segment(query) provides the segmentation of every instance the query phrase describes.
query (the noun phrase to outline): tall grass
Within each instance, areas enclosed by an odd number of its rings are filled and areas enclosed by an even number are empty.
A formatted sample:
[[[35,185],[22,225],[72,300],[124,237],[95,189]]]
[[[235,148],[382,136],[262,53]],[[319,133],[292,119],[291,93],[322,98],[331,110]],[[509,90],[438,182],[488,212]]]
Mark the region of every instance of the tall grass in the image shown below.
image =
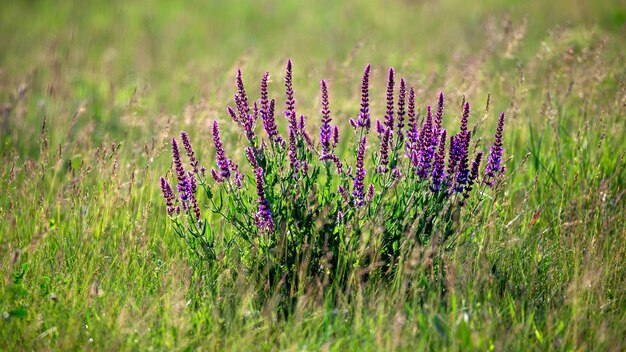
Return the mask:
[[[0,274],[0,350],[82,349],[278,349],[297,350],[364,349],[624,350],[626,333],[625,194],[626,73],[624,67],[623,6],[617,3],[567,5],[562,2],[529,2],[507,11],[508,4],[490,3],[462,6],[455,1],[448,3],[392,2],[384,10],[369,1],[352,5],[330,2],[301,7],[295,2],[265,5],[241,3],[223,7],[129,4],[78,6],[43,2],[3,4],[0,19],[3,36],[0,53],[0,185]],[[319,78],[329,78],[335,123],[344,130],[359,110],[361,68],[372,62],[372,115],[383,118],[387,67],[396,66],[415,87],[417,106],[424,106],[444,90],[450,116],[460,116],[463,99],[475,103],[470,126],[477,144],[485,147],[492,141],[497,111],[508,111],[505,138],[507,174],[488,199],[458,219],[463,241],[442,255],[446,274],[440,290],[414,291],[366,282],[353,285],[349,293],[324,292],[299,295],[289,316],[280,313],[279,300],[259,297],[262,287],[238,265],[213,269],[198,262],[171,229],[158,184],[161,173],[171,165],[171,139],[184,129],[191,134],[198,160],[213,160],[211,122],[217,119],[231,159],[240,165],[246,164],[239,131],[224,109],[237,89],[231,80],[240,66],[248,77],[261,77],[264,71],[279,72],[288,55],[299,65],[294,78],[299,109],[309,116],[318,116]],[[436,275],[432,247],[425,247],[405,259],[406,274]],[[221,236],[233,230],[218,217],[209,217],[212,230]],[[341,158],[353,157],[353,145],[340,143],[335,150]],[[320,125],[311,118],[306,127],[312,135]],[[455,130],[456,118],[445,118],[444,127]],[[270,79],[271,90],[282,83],[278,74]]]

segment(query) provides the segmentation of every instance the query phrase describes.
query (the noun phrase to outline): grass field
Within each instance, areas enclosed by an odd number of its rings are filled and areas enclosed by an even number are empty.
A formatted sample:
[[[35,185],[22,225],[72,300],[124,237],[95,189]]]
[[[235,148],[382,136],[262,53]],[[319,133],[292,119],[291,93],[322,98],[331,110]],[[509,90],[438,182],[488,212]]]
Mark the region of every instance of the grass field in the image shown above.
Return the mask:
[[[621,1],[412,1],[295,1],[83,2],[33,1],[3,1],[0,11],[0,350],[441,350],[626,350],[626,5]],[[426,292],[422,301],[381,286],[365,286],[348,295],[315,300],[302,296],[289,316],[278,314],[273,301],[258,302],[259,287],[244,275],[223,275],[195,259],[171,227],[159,187],[159,177],[171,170],[170,140],[182,130],[189,132],[200,160],[214,166],[211,121],[219,120],[226,145],[243,165],[241,133],[225,112],[234,95],[236,68],[242,68],[250,95],[256,100],[261,74],[271,72],[270,90],[282,105],[284,67],[288,57],[294,61],[294,87],[299,110],[308,116],[308,130],[318,138],[320,78],[330,81],[334,121],[348,128],[348,118],[358,114],[361,75],[366,64],[372,64],[372,117],[383,116],[387,67],[392,67],[416,88],[418,105],[435,104],[439,90],[447,94],[446,126],[456,126],[464,96],[474,104],[469,127],[476,127],[484,150],[491,142],[499,111],[506,111],[508,118],[504,135],[507,175],[492,199],[461,217],[459,230],[468,239],[446,255],[445,292]],[[216,217],[211,227],[227,235],[231,229]],[[427,270],[427,258],[418,258],[415,270]],[[342,146],[345,157],[353,152]]]

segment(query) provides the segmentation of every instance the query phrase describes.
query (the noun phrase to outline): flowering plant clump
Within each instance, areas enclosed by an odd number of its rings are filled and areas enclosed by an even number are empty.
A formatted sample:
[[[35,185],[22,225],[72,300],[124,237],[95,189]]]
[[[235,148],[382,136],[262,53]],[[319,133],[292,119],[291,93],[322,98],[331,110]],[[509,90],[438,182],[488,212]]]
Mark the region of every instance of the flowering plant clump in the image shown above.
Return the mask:
[[[396,271],[403,256],[417,246],[424,246],[435,241],[444,245],[455,232],[455,220],[467,201],[480,202],[486,189],[491,188],[504,173],[502,140],[505,115],[500,116],[494,143],[487,158],[486,167],[481,167],[484,152],[471,150],[472,132],[467,128],[471,104],[464,102],[459,132],[453,134],[443,127],[444,95],[440,93],[435,109],[427,105],[424,115],[416,109],[414,89],[402,78],[396,95],[395,70],[389,69],[386,93],[386,111],[383,120],[371,121],[369,85],[371,66],[366,67],[362,78],[360,111],[355,118],[349,120],[351,129],[340,134],[338,126],[334,125],[328,83],[322,79],[319,142],[315,141],[305,126],[306,117],[297,112],[294,96],[292,62],[286,66],[284,118],[287,124],[287,133],[279,133],[275,100],[270,98],[268,90],[269,72],[262,76],[260,87],[260,100],[250,103],[241,71],[237,75],[237,91],[234,97],[234,106],[226,110],[246,137],[245,156],[249,165],[238,165],[231,159],[235,153],[224,146],[218,121],[212,123],[212,138],[215,149],[215,167],[208,170],[197,161],[188,134],[181,131],[181,141],[189,162],[189,167],[183,166],[181,150],[176,139],[171,140],[173,161],[176,177],[176,193],[167,179],[161,178],[160,183],[167,210],[176,231],[198,255],[213,263],[223,261],[226,253],[236,248],[237,264],[261,275],[266,287],[293,296],[307,287],[331,284],[341,289],[357,273],[367,272],[369,276],[388,277]],[[210,222],[215,213],[229,225],[222,237],[217,236]],[[344,139],[349,152],[339,152],[340,139]],[[264,137],[256,133],[259,118],[264,131]]]

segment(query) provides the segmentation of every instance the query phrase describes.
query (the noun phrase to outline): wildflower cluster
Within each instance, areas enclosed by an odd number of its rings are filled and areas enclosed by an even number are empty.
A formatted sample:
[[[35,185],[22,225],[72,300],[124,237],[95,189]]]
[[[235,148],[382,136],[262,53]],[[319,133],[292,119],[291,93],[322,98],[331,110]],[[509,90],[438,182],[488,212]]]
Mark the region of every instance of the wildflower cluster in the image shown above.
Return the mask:
[[[312,138],[305,125],[306,116],[298,113],[293,85],[293,65],[288,61],[285,78],[285,135],[281,135],[275,114],[276,102],[269,94],[269,73],[264,74],[260,82],[260,99],[251,102],[246,91],[241,70],[236,73],[237,91],[234,97],[234,107],[228,107],[227,112],[246,137],[245,155],[249,165],[240,167],[231,158],[235,152],[224,147],[217,120],[212,123],[212,138],[215,150],[214,166],[207,177],[206,167],[200,166],[186,132],[180,134],[190,167],[185,170],[177,140],[172,139],[172,154],[177,184],[177,197],[166,178],[161,178],[160,184],[168,213],[179,236],[185,239],[197,253],[212,261],[236,246],[238,256],[251,266],[259,266],[269,287],[280,287],[286,294],[293,295],[302,283],[310,279],[318,279],[342,286],[352,268],[369,267],[384,276],[393,272],[402,255],[414,245],[424,245],[437,235],[443,241],[455,233],[455,216],[468,201],[480,202],[485,189],[492,187],[503,174],[503,144],[504,112],[500,117],[493,144],[485,167],[480,167],[484,152],[471,149],[472,132],[468,129],[470,104],[465,101],[460,119],[460,130],[454,134],[444,128],[444,94],[439,94],[435,109],[427,105],[422,120],[416,106],[416,91],[401,77],[396,95],[396,72],[389,68],[386,92],[386,110],[382,120],[375,120],[375,133],[372,137],[369,84],[372,68],[367,64],[361,83],[361,100],[358,115],[349,120],[352,129],[342,134],[344,145],[355,153],[339,153],[340,139],[338,125],[333,125],[329,84],[322,79],[319,142]],[[209,223],[215,216],[223,218],[232,229],[218,241]],[[257,121],[260,116],[264,135],[258,134]],[[245,178],[246,169],[253,176]],[[339,155],[348,154],[343,160]]]

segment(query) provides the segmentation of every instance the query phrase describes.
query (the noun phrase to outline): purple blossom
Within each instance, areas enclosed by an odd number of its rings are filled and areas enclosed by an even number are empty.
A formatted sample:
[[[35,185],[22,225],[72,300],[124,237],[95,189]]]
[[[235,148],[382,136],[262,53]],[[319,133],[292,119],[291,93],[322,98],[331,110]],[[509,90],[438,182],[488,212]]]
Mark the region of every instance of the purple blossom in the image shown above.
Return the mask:
[[[371,69],[371,65],[369,64],[365,67],[362,79],[361,94],[361,106],[358,117],[355,123],[351,118],[351,123],[356,129],[356,126],[364,127],[366,134],[369,132],[371,124],[369,106],[369,80]]]
[[[397,180],[401,178],[402,176],[402,174],[399,168],[397,166],[393,168],[392,174],[392,178],[395,180]]]
[[[417,172],[421,179],[427,179],[430,174],[432,158],[433,158],[434,154],[433,134],[432,127],[432,114],[431,107],[427,106],[427,116],[419,135],[419,142],[420,148],[418,154],[418,172]]]
[[[231,174],[230,163],[228,159],[226,158],[222,142],[221,142],[219,126],[217,122],[218,121],[214,121],[212,131],[214,144],[216,151],[216,158],[217,164],[220,169],[220,179],[228,178]]]
[[[187,199],[187,177],[182,162],[179,148],[176,139],[172,139],[172,154],[178,182],[177,187],[181,201],[185,202]],[[184,207],[187,204],[183,203]]]
[[[353,186],[353,190],[352,194],[354,199],[354,203],[358,208],[364,204],[365,191],[364,178],[365,180],[366,171],[364,167],[364,161],[365,149],[367,141],[367,137],[363,136],[357,150],[356,163],[356,174],[354,178]]]
[[[234,181],[235,187],[240,188],[244,187],[243,186],[243,182],[244,176],[239,170],[236,170],[234,174]]]
[[[266,198],[265,195],[263,179],[263,169],[259,167],[255,170],[256,182],[256,188],[258,200],[258,211],[255,216],[255,220],[257,225],[261,230],[265,230],[269,232],[274,232],[274,224],[269,203]]]
[[[242,116],[247,116],[250,112],[250,107],[248,101],[247,95],[245,89],[241,69],[238,69],[237,74],[237,89],[238,89],[236,97],[236,101],[238,109],[242,114]]]
[[[185,131],[181,131],[181,139],[183,143],[183,145],[190,160],[190,165],[192,166],[193,170],[194,173],[198,173],[198,168],[199,162],[195,159],[195,155],[190,141],[188,135]]]
[[[442,129],[441,134],[438,150],[434,161],[432,175],[432,184],[431,189],[433,192],[437,192],[441,189],[441,184],[444,178],[445,145],[447,137],[447,131],[444,129]]]
[[[166,208],[168,215],[172,215],[174,211],[174,205],[175,197],[172,189],[168,181],[163,177],[161,177],[160,182],[162,193],[166,203]]]
[[[290,117],[293,113],[294,119],[296,115],[295,110],[295,101],[293,87],[293,79],[292,62],[289,58],[286,68],[285,82],[286,94],[286,105],[285,116]]]
[[[333,149],[336,148],[339,142],[339,130],[337,125],[335,125],[333,129],[332,144]]]
[[[275,108],[275,100],[273,99],[269,102],[269,106],[266,114],[261,110],[261,117],[263,122],[263,126],[270,140],[271,141],[280,144],[283,140],[278,132],[274,114]]]
[[[321,112],[322,116],[322,124],[320,128],[320,142],[322,146],[322,154],[324,155],[330,153],[331,147],[332,129],[330,125],[331,119],[330,115],[328,91],[326,82],[323,79],[320,84],[321,88],[322,100],[322,108]]]
[[[269,99],[268,88],[269,72],[266,72],[263,76],[261,80],[260,89],[260,111],[262,119],[264,115],[267,116],[270,108],[269,105],[270,104]]]
[[[441,130],[442,122],[444,107],[444,97],[443,92],[440,92],[439,96],[438,97],[438,101],[437,110],[435,114],[435,130],[437,134]]]
[[[394,120],[394,92],[395,80],[394,75],[395,73],[393,68],[390,68],[388,73],[387,92],[386,99],[387,97],[387,109],[385,117],[385,126],[391,129],[391,133],[393,136]]]
[[[338,192],[346,202],[349,200],[349,194],[346,188],[345,189],[342,185],[338,185]]]
[[[498,173],[503,172],[505,167],[501,166],[503,151],[502,146],[503,132],[505,117],[504,111],[500,115],[496,131],[494,143],[491,148],[485,171],[484,183],[491,187],[493,186],[494,180]]]
[[[247,158],[251,165],[254,170],[255,170],[259,167],[255,154],[254,149],[250,147],[246,147],[245,149],[245,153]]]
[[[228,106],[227,109],[228,114],[230,115],[234,122],[239,123],[239,118],[236,113],[233,109],[232,107]]]
[[[211,169],[211,175],[212,177],[216,183],[220,183],[224,181],[224,180],[220,175],[215,169]]]
[[[474,184],[478,177],[479,173],[480,164],[482,159],[483,154],[482,150],[476,154],[476,155],[473,161],[470,175],[469,176],[467,186],[465,187],[464,198],[465,199],[469,198],[471,190],[472,190]]]
[[[391,128],[387,127],[381,139],[380,154],[380,161],[377,169],[378,173],[387,173],[389,170],[388,163],[389,165],[389,148],[391,133]]]
[[[406,83],[403,77],[400,81],[399,92],[398,102],[397,119],[397,132],[398,140],[401,144],[404,139],[404,134],[403,130],[404,126],[404,116],[406,113],[405,109],[406,89]]]
[[[299,161],[297,157],[297,145],[296,130],[291,126],[289,126],[289,144],[288,155],[290,163],[290,166],[295,175],[297,172],[300,165]]]
[[[469,174],[469,156],[469,143],[471,134],[468,132],[463,135],[459,135],[457,140],[458,146],[458,161],[456,179],[456,186],[455,188],[456,192],[462,192],[464,188],[467,183]]]
[[[201,216],[200,210],[197,201],[195,194],[197,189],[197,186],[194,174],[190,172],[188,175],[187,190],[186,188],[187,197],[191,206],[192,211],[193,210],[196,221],[199,221]]]

